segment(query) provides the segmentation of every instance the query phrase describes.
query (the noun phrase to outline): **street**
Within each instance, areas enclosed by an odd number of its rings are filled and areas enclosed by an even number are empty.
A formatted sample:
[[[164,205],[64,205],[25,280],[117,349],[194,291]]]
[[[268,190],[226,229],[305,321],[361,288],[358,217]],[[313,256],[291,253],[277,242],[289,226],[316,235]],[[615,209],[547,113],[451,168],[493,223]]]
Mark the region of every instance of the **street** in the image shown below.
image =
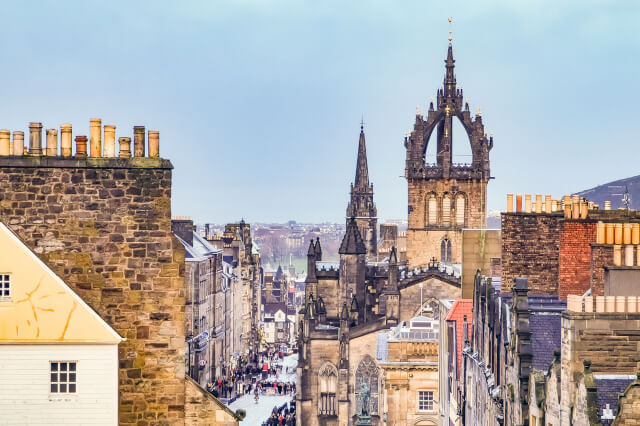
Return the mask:
[[[289,395],[285,396],[277,396],[261,395],[256,405],[253,394],[247,394],[235,400],[229,407],[234,412],[239,409],[244,409],[247,414],[244,420],[240,422],[242,425],[253,426],[258,426],[267,420],[275,406],[279,407],[289,401],[293,401],[293,397]],[[293,354],[283,358],[283,373],[279,375],[277,380],[275,376],[269,376],[268,380],[275,380],[282,382],[296,383],[296,374],[295,370],[298,360],[298,354]],[[293,368],[293,372],[289,374],[284,373],[287,367]]]

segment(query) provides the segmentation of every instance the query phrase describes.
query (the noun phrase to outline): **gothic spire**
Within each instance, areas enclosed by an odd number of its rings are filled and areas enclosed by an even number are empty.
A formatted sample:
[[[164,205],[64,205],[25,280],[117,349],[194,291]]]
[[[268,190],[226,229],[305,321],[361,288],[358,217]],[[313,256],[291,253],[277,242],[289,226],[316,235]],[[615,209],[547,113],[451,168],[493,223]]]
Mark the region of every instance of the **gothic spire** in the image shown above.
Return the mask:
[[[356,174],[354,183],[354,187],[360,187],[369,188],[369,180],[367,160],[365,138],[363,127],[363,122],[361,122],[361,130],[359,139],[359,143],[357,159]]]
[[[348,221],[346,231],[339,250],[339,254],[366,254],[367,250],[357,226],[355,218],[351,217]]]
[[[456,80],[454,71],[455,65],[455,61],[453,57],[453,50],[451,42],[449,42],[447,57],[445,61],[446,66],[446,70],[444,82],[444,96],[449,97],[455,95],[456,91]]]

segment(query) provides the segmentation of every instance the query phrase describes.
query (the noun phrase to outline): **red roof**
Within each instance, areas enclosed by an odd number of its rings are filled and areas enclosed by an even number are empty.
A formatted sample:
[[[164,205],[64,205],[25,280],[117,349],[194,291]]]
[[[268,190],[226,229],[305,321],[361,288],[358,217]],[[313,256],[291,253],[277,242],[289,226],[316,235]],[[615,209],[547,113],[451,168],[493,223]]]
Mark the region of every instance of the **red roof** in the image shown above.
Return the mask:
[[[469,337],[472,333],[472,328],[473,314],[472,316],[473,303],[473,299],[457,299],[449,311],[446,317],[446,321],[450,321],[455,322],[456,342],[457,361],[458,373],[460,372],[461,365],[462,349],[464,340],[463,331],[464,316],[466,315],[469,326]]]

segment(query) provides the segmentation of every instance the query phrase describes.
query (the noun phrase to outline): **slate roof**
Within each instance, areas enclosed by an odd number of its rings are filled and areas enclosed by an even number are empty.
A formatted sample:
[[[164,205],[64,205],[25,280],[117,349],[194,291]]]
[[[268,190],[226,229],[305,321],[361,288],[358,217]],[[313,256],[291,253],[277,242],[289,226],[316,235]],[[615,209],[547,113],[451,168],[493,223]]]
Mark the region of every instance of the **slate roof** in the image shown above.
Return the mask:
[[[217,249],[214,247],[207,241],[194,231],[193,234],[193,245],[191,245],[187,242],[180,238],[178,235],[174,234],[183,245],[185,249],[185,258],[189,260],[196,261],[202,261],[207,259],[214,254],[222,252],[222,249]]]
[[[287,311],[287,307],[285,303],[281,302],[278,302],[274,303],[266,303],[264,306],[264,310],[265,314],[269,314],[273,315],[279,310],[281,310],[286,315]]]
[[[557,313],[540,312],[538,313],[531,313],[530,318],[531,342],[531,349],[533,353],[532,367],[542,371],[547,371],[554,357],[553,354],[554,350],[561,348],[561,314]]]
[[[608,404],[613,413],[613,417],[617,416],[618,410],[618,394],[623,393],[630,384],[635,380],[636,376],[634,375],[594,375],[597,391],[597,403],[598,413],[604,426],[611,425],[613,419],[602,418],[603,412],[607,407]]]
[[[351,218],[348,223],[346,231],[339,250],[339,254],[366,254],[366,248],[356,224],[355,219]]]

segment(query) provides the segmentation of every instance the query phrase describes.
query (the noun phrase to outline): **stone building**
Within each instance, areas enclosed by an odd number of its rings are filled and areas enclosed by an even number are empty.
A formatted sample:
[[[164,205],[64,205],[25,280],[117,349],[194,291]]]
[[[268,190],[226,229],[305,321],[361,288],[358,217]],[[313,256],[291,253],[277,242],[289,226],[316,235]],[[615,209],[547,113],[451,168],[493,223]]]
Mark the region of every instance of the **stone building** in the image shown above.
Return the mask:
[[[217,326],[215,312],[215,302],[216,294],[220,291],[222,278],[222,250],[214,248],[206,240],[196,233],[193,222],[190,218],[181,217],[172,219],[172,231],[185,248],[186,322],[187,363],[186,367],[190,377],[204,387],[220,375],[220,368],[219,363],[220,353],[216,353],[215,332]]]
[[[42,144],[42,123],[30,123],[29,148],[25,153],[23,132],[13,132],[13,140],[9,141],[9,131],[0,131],[0,152],[4,153],[8,144],[12,144],[14,156],[0,156],[0,219],[123,338],[118,349],[119,424],[182,424],[211,423],[219,409],[214,406],[195,406],[195,400],[206,392],[195,383],[185,379],[185,315],[184,248],[171,231],[171,192],[172,164],[159,156],[159,133],[152,131],[146,132],[143,126],[134,127],[133,151],[130,137],[120,138],[120,157],[116,157],[115,126],[104,126],[104,152],[101,120],[93,119],[90,124],[90,137],[76,136],[75,153],[71,144],[72,125],[62,125],[59,145],[56,128],[48,130],[46,148]],[[228,425],[238,421],[227,411],[222,414]],[[87,141],[90,149],[87,158]]]
[[[425,265],[433,258],[448,263],[462,263],[462,228],[486,228],[486,214],[487,184],[490,178],[489,153],[493,146],[493,136],[487,137],[480,111],[472,119],[468,102],[463,101],[463,90],[457,87],[454,69],[453,48],[449,43],[443,88],[437,91],[436,107],[431,101],[426,118],[417,110],[413,131],[405,138],[406,158],[405,176],[408,184],[408,201],[407,259],[410,267]],[[471,145],[472,164],[453,164],[453,123],[454,117],[462,123]],[[427,148],[434,130],[437,153],[436,164],[430,164],[425,161]]]
[[[439,323],[437,305],[426,306],[421,315],[402,323],[388,332],[378,334],[377,355],[382,372],[384,384],[383,397],[384,410],[387,414],[387,425],[414,425],[435,426],[439,424],[439,378],[438,369],[439,347]]]
[[[261,321],[263,277],[260,254],[252,238],[250,225],[243,220],[238,223],[227,224],[222,235],[214,235],[207,232],[206,239],[213,246],[223,250],[222,282],[216,301],[220,323],[225,325],[217,330],[215,335],[221,346],[225,365],[232,369],[238,357],[251,357],[260,350],[257,346]],[[225,370],[219,374],[229,373]],[[205,229],[210,228],[206,224]]]

